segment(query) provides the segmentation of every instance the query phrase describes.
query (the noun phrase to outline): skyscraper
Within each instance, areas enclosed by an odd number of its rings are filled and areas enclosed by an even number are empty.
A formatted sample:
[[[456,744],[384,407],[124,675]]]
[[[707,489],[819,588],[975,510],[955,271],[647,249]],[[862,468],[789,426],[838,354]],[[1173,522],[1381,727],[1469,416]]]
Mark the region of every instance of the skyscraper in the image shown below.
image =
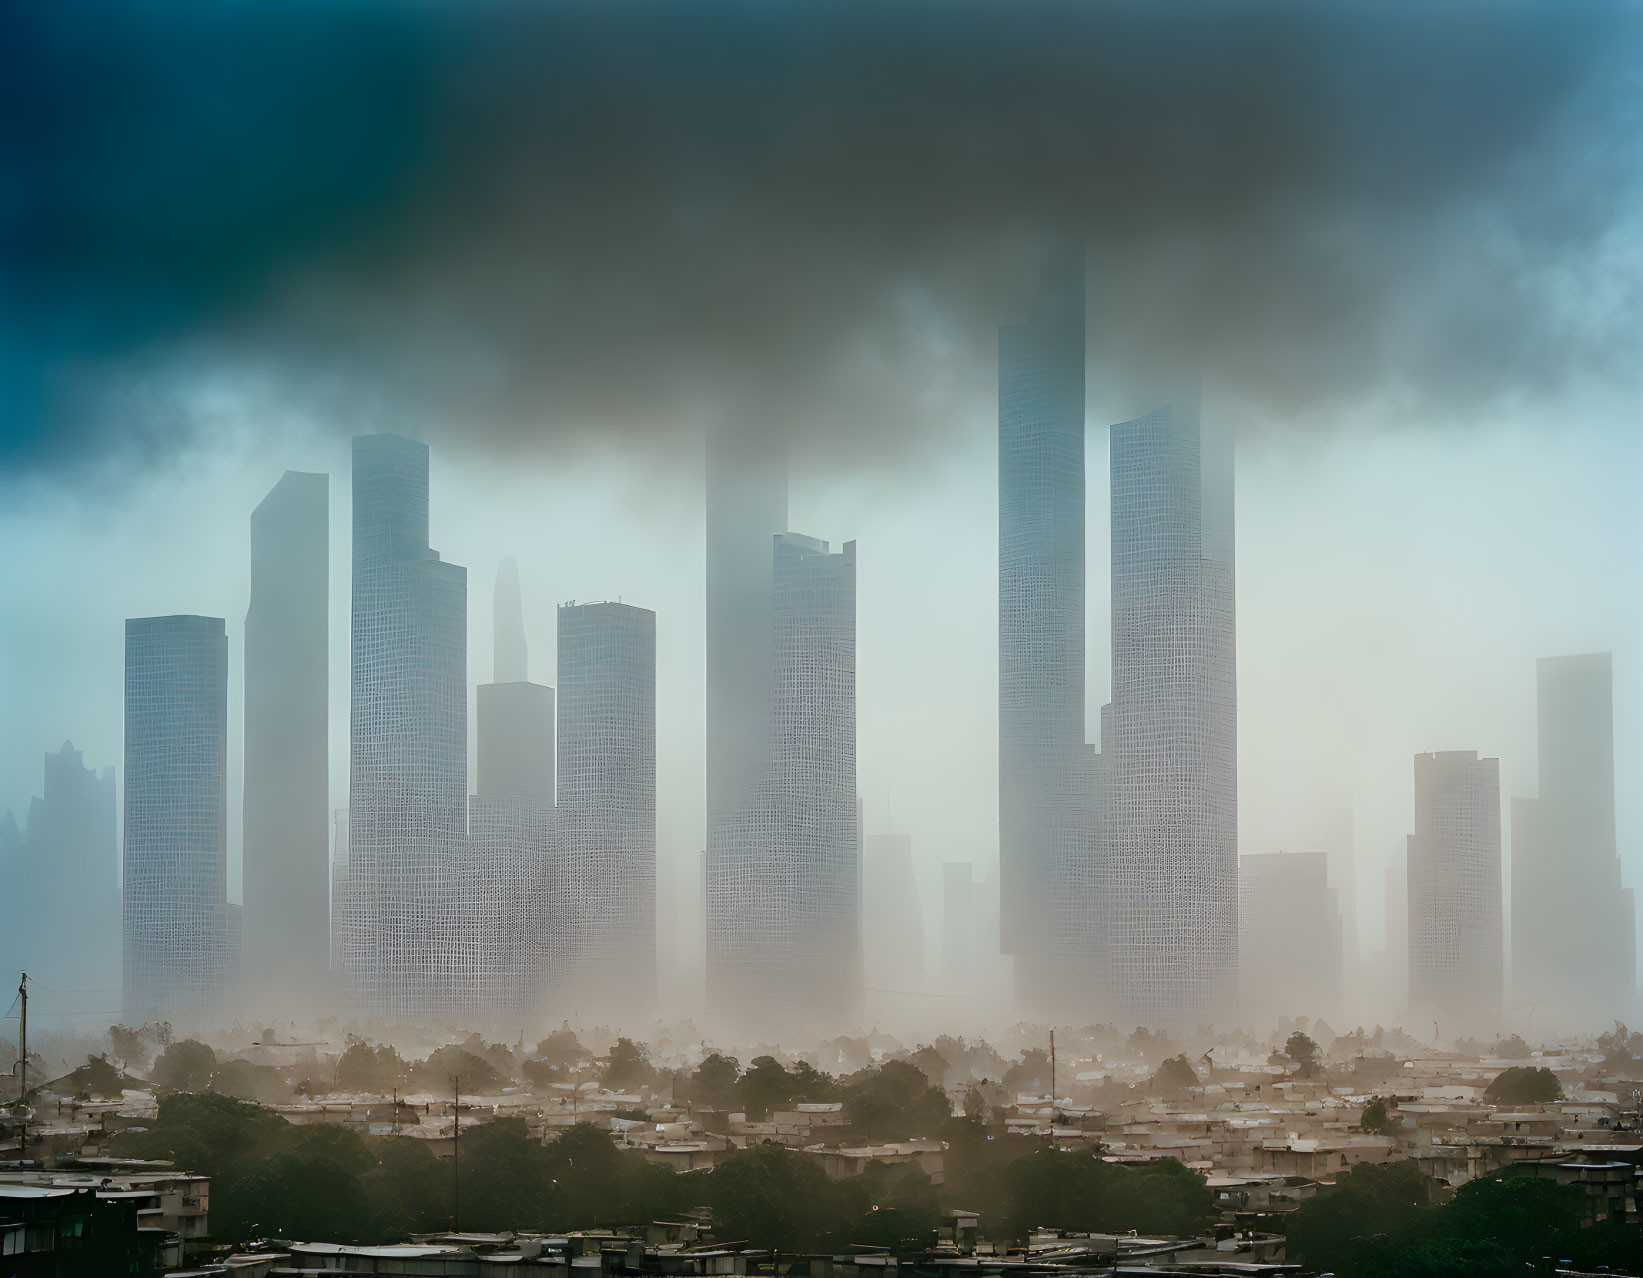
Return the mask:
[[[1069,992],[1091,980],[1096,937],[1094,908],[1080,889],[1093,853],[1088,809],[1091,797],[1090,752],[1085,743],[1085,285],[1082,253],[1062,253],[1047,258],[1028,320],[999,330],[998,367],[999,490],[999,852],[1002,949],[1015,956],[1018,998],[1036,1010],[1064,1004]]]
[[[346,921],[352,917],[348,904],[348,894],[350,886],[349,865],[349,846],[347,808],[341,808],[333,812],[330,911],[329,963],[333,986],[340,987],[344,982],[345,968],[343,950]]]
[[[771,630],[772,538],[786,530],[788,481],[786,445],[770,432],[744,437],[722,429],[709,435],[706,464],[706,633],[705,832],[704,887],[708,1003],[715,1013],[732,1016],[738,1009],[738,976],[720,960],[726,952],[719,942],[741,929],[733,893],[707,893],[705,884],[741,874],[733,841],[751,804],[763,767],[763,752],[771,714]]]
[[[762,763],[747,803],[734,818],[721,824],[718,855],[710,848],[707,883],[709,972],[722,1006],[745,1021],[762,1025],[847,1023],[860,1009],[860,840],[856,785],[855,542],[831,553],[827,542],[791,532],[773,538],[770,626],[771,698]]]
[[[1611,655],[1599,653],[1541,659],[1537,664],[1539,797],[1512,799],[1512,977],[1515,1004],[1538,1004],[1537,1024],[1561,1032],[1601,1028],[1631,1015],[1635,991],[1635,911],[1632,890],[1623,886],[1616,839]]]
[[[559,916],[572,931],[574,950],[567,979],[580,1009],[633,1016],[652,1010],[656,992],[656,654],[655,613],[625,603],[565,604],[558,609],[558,828],[566,900]]]
[[[10,910],[0,934],[0,971],[25,970],[53,991],[50,1005],[58,1012],[103,1012],[121,986],[121,914],[114,768],[97,771],[84,767],[82,753],[66,741],[59,752],[44,755],[44,795],[31,803],[25,830],[19,830],[10,811],[0,825],[0,877],[9,899],[27,903],[27,910]]]
[[[922,989],[926,970],[925,920],[913,867],[911,837],[905,834],[892,833],[865,837],[862,893],[864,981],[877,989],[917,992]]]
[[[1407,839],[1408,945],[1409,1002],[1412,1015],[1460,1027],[1492,1028],[1502,1009],[1502,964],[1501,816],[1498,759],[1480,757],[1474,752],[1453,751],[1415,755],[1415,831]]]
[[[134,618],[126,621],[123,925],[124,943],[124,1004],[127,1015],[182,1014],[219,1007],[237,966],[226,894],[227,643],[224,619],[198,616]]]
[[[948,862],[943,865],[942,887],[943,897],[943,920],[940,956],[940,982],[948,994],[971,996],[977,994],[976,949],[976,923],[978,915],[974,874],[970,863]]]
[[[343,958],[348,987],[360,1010],[396,1017],[424,1016],[458,1008],[474,983],[472,939],[467,930],[463,884],[467,815],[466,569],[444,562],[429,548],[428,451],[424,444],[388,434],[353,440],[353,541],[348,912],[344,928]]]
[[[1240,972],[1242,984],[1242,1015],[1263,1024],[1276,1021],[1280,1016],[1336,1017],[1341,1007],[1343,966],[1342,915],[1337,892],[1331,885],[1327,852],[1246,854],[1240,860]]]
[[[288,470],[251,516],[251,595],[245,630],[244,812],[244,1005],[251,1011],[310,1015],[329,988],[328,849],[328,626],[329,476]]]
[[[501,562],[494,599],[493,682],[477,688],[478,788],[470,803],[468,882],[470,890],[471,931],[477,951],[472,1005],[479,1012],[513,1018],[533,1011],[552,998],[556,966],[549,958],[563,950],[564,928],[549,921],[554,865],[554,690],[528,681],[527,650],[517,564],[511,557]]]
[[[1201,427],[1197,386],[1190,384],[1155,412],[1111,427],[1112,699],[1103,709],[1098,769],[1100,865],[1072,897],[1076,911],[1104,912],[1112,1013],[1125,1023],[1194,1025],[1226,1020],[1236,1013],[1238,978],[1237,728],[1235,636],[1233,442],[1229,432]]]

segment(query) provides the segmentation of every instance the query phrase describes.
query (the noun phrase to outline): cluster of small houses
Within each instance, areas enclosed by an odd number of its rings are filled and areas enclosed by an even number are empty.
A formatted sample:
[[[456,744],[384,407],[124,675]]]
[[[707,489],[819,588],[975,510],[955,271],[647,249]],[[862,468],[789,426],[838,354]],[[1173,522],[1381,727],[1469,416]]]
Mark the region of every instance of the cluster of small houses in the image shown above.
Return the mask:
[[[1483,1098],[1489,1082],[1516,1061],[1448,1056],[1350,1063],[1313,1079],[1277,1072],[1264,1060],[1222,1060],[1202,1085],[1163,1095],[1144,1085],[1151,1075],[1142,1061],[1112,1061],[1076,1074],[1070,1096],[1018,1096],[1003,1114],[1008,1130],[1116,1162],[1174,1158],[1205,1176],[1222,1216],[1214,1235],[1196,1239],[1102,1238],[1045,1233],[1022,1245],[993,1246],[974,1213],[949,1212],[938,1243],[918,1259],[874,1254],[804,1258],[799,1278],[884,1278],[899,1267],[910,1278],[965,1278],[948,1272],[1248,1272],[1284,1265],[1281,1216],[1355,1165],[1413,1159],[1432,1178],[1454,1187],[1508,1165],[1586,1189],[1589,1219],[1637,1220],[1643,1163],[1643,1120],[1634,1083],[1605,1077],[1599,1056],[1574,1051],[1534,1059],[1564,1079],[1565,1099],[1521,1108],[1501,1108]],[[771,1257],[740,1247],[715,1246],[706,1221],[657,1223],[643,1236],[594,1232],[560,1237],[450,1235],[382,1248],[287,1242],[191,1271],[179,1269],[208,1235],[208,1180],[174,1168],[109,1158],[109,1137],[154,1122],[158,1103],[152,1091],[132,1089],[113,1099],[53,1093],[49,1087],[36,1095],[26,1164],[19,1162],[14,1128],[0,1135],[0,1246],[25,1205],[47,1194],[128,1198],[168,1272],[255,1276],[314,1272],[480,1274],[504,1265],[678,1278],[770,1272]],[[854,1141],[840,1103],[799,1103],[754,1122],[747,1115],[608,1090],[574,1076],[542,1094],[511,1087],[490,1095],[331,1095],[272,1107],[292,1124],[339,1124],[367,1134],[411,1136],[448,1155],[455,1130],[505,1117],[519,1117],[544,1140],[580,1121],[605,1127],[616,1144],[679,1172],[707,1169],[749,1146],[770,1141],[808,1154],[834,1179],[859,1175],[870,1163],[917,1164],[938,1186],[944,1178],[945,1144],[937,1137],[871,1144]],[[1386,1102],[1388,1122],[1379,1133],[1362,1129],[1363,1110],[1376,1097]],[[1078,1102],[1100,1086],[1102,1107]]]

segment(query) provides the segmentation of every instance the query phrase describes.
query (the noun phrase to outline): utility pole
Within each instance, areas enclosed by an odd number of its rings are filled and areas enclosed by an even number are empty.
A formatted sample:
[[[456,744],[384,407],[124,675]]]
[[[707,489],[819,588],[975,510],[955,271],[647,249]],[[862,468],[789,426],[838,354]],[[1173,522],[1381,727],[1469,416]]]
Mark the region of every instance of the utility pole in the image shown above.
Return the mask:
[[[20,973],[20,983],[18,989],[20,1005],[19,1054],[20,1075],[19,1106],[20,1128],[19,1159],[27,1161],[27,1109],[26,1105],[27,1083],[27,998],[27,977],[25,971]]]
[[[453,1075],[451,1080],[453,1088],[453,1198],[452,1233],[460,1232],[460,1179],[459,1166],[460,1104],[459,1075]]]
[[[1052,1136],[1054,1125],[1056,1106],[1056,1066],[1055,1035],[1052,1027],[1049,1034],[1050,1062],[1050,1097],[1052,1113],[1051,1118]]]

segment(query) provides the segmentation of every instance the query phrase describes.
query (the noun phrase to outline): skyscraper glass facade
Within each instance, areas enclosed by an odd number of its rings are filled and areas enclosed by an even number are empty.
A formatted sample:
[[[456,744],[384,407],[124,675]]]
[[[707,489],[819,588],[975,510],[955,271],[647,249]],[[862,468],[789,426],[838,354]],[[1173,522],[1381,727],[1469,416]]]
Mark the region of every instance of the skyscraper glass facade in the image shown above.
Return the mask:
[[[1612,659],[1609,652],[1542,658],[1537,664],[1538,796],[1512,798],[1512,975],[1514,1004],[1537,1006],[1536,1024],[1561,1032],[1602,1028],[1632,1005],[1635,995],[1635,910],[1632,890],[1623,886],[1616,830]]]
[[[353,443],[353,561],[351,639],[349,877],[343,943],[344,968],[350,992],[361,1010],[405,1018],[456,1009],[474,985],[473,945],[466,931],[464,879],[467,812],[466,570],[441,560],[428,546],[428,452],[425,445],[393,435],[357,436]]]
[[[209,1010],[220,1006],[237,965],[226,897],[227,841],[227,643],[224,619],[198,616],[133,618],[126,621],[124,851],[122,898],[124,953],[124,1006],[128,1018]]]
[[[856,783],[856,587],[855,542],[833,553],[825,541],[786,532],[773,540],[770,638],[771,698],[763,762],[748,805],[720,827],[722,855],[708,857],[708,919],[734,920],[734,926],[709,929],[707,961],[727,999],[742,1018],[763,1025],[842,1024],[858,1012],[860,984],[860,839]]]
[[[654,612],[624,603],[565,604],[558,609],[558,835],[565,903],[556,925],[571,929],[573,949],[565,976],[569,996],[581,1010],[632,1016],[653,1010],[655,996],[656,766],[656,636]]]
[[[1417,755],[1414,760],[1415,829],[1407,841],[1408,954],[1409,1006],[1413,1015],[1453,1026],[1492,1027],[1503,1006],[1503,934],[1501,812],[1498,758],[1481,758],[1474,752],[1452,751]]]
[[[329,831],[328,716],[329,475],[287,471],[251,517],[251,596],[245,629],[244,880],[245,1007],[256,1012],[309,1013],[329,991],[327,876]]]
[[[1237,742],[1232,439],[1201,429],[1197,386],[1191,384],[1156,412],[1111,427],[1112,700],[1102,711],[1102,740],[1097,772],[1101,856],[1096,875],[1077,891],[1078,910],[1092,909],[1103,919],[1111,1013],[1125,1023],[1204,1025],[1236,1014],[1238,986]]]
[[[1027,322],[1000,329],[998,367],[999,496],[999,840],[1002,947],[1015,955],[1018,995],[1026,1006],[1048,1008],[1066,997],[1069,984],[1088,980],[1094,921],[1089,911],[1072,908],[1071,894],[1092,856],[1090,754],[1085,742],[1085,286],[1082,254],[1064,252],[1047,258]]]

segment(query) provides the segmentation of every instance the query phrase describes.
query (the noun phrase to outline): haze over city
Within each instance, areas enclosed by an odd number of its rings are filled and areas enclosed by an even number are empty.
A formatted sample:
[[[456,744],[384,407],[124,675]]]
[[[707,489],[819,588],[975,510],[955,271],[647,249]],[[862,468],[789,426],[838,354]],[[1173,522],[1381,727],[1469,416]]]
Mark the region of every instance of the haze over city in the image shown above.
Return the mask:
[[[492,596],[502,559],[516,560],[532,681],[554,687],[560,603],[613,600],[655,611],[656,995],[645,1023],[706,1013],[708,435],[734,460],[787,456],[787,529],[855,548],[854,760],[865,835],[909,838],[926,970],[891,984],[869,972],[858,1023],[915,1034],[1035,1016],[987,924],[1007,875],[999,812],[999,330],[1032,317],[1042,260],[1071,244],[1083,251],[1085,737],[1099,747],[1113,664],[1107,429],[1161,407],[1185,378],[1199,380],[1204,427],[1236,439],[1236,848],[1239,855],[1325,851],[1344,918],[1345,987],[1330,1016],[1396,1023],[1411,1009],[1367,971],[1387,941],[1387,875],[1415,826],[1414,755],[1456,749],[1500,760],[1504,952],[1511,952],[1512,799],[1538,795],[1537,659],[1612,653],[1616,843],[1622,883],[1636,883],[1643,830],[1643,606],[1635,589],[1643,259],[1635,12],[1623,6],[1406,9],[1117,5],[1046,9],[1039,24],[979,6],[632,9],[295,5],[263,10],[178,4],[146,16],[31,9],[21,27],[20,86],[40,125],[17,139],[24,198],[8,216],[0,525],[6,544],[0,806],[24,820],[47,753],[68,742],[124,785],[125,619],[183,614],[226,618],[227,900],[244,903],[245,619],[250,601],[251,513],[288,470],[329,474],[326,812],[350,808],[351,436],[395,434],[429,446],[428,546],[466,571],[467,794],[481,794],[478,686],[492,681]],[[948,864],[971,866],[979,893],[968,987],[942,968]],[[1505,956],[1499,1030],[1532,1028]],[[555,1008],[593,1025],[610,1017],[591,1005]],[[1628,1001],[1574,1029],[1636,1014]]]
[[[0,1099],[0,1275],[33,1278],[529,1273],[559,1278],[1643,1278],[1643,589],[1643,8],[1634,0],[780,0],[15,0],[0,7]]]

